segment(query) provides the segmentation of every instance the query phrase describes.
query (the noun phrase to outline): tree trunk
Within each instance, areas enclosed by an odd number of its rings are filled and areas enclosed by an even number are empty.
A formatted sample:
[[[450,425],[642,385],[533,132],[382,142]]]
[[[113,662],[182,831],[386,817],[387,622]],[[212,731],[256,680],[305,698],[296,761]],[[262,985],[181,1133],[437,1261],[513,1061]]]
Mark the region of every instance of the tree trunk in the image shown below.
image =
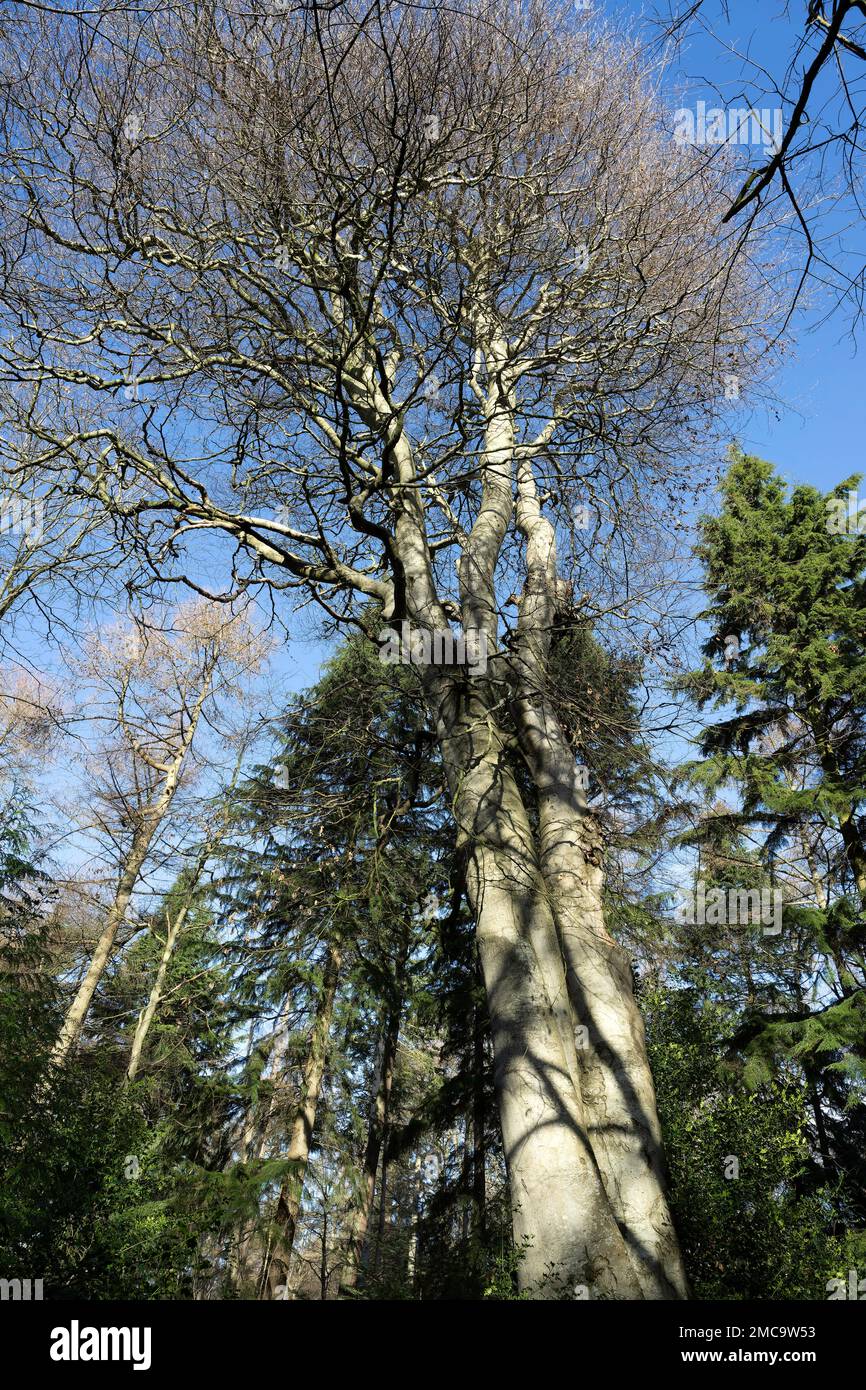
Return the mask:
[[[79,1037],[96,990],[110,960],[118,932],[125,919],[132,895],[156,828],[156,823],[146,823],[134,838],[132,849],[120,877],[115,896],[107,915],[104,928],[97,942],[88,968],[67,1013],[50,1056],[47,1075],[63,1065]]]
[[[260,1111],[257,1092],[250,1099],[237,1152],[237,1164],[244,1165],[252,1159],[257,1162],[264,1156],[271,1120],[278,1106],[279,1083],[274,1079],[265,1106]],[[240,1294],[253,1283],[252,1271],[257,1266],[260,1276],[263,1262],[254,1258],[258,1223],[257,1212],[252,1220],[241,1219],[237,1228],[229,1260],[229,1279],[235,1293]],[[282,1076],[290,1038],[289,1022],[293,997],[288,993],[283,1000],[271,1039],[263,1046],[266,1056],[263,1066],[269,1066],[272,1079]],[[246,1064],[248,1069],[253,1055],[255,1027],[254,1021],[250,1027]]]
[[[194,738],[203,706],[208,694],[213,666],[208,667],[199,695],[172,758],[162,769],[165,778],[157,795],[140,813],[128,858],[122,870],[114,900],[108,914],[105,927],[98,941],[88,969],[65,1018],[49,1060],[47,1075],[64,1064],[84,1025],[93,997],[110,959],[118,932],[125,918],[135,886],[154,838],[174,798],[184,761]]]
[[[522,1254],[518,1275],[521,1288],[540,1297],[560,1295],[562,1290],[586,1285],[608,1299],[641,1297],[639,1281],[612,1211],[587,1131],[580,1088],[574,1030],[558,938],[536,857],[530,824],[506,756],[503,739],[476,685],[459,693],[462,712],[437,708],[445,767],[453,793],[459,848],[467,854],[467,892],[476,917],[478,945],[493,1039],[494,1077],[512,1198],[514,1239]]]
[[[845,849],[862,903],[866,906],[866,851],[857,828],[853,807],[840,815],[840,829]]]
[[[484,1081],[484,1019],[480,1004],[476,1002],[473,1011],[473,1050],[472,1073],[473,1099],[471,1120],[472,1150],[472,1231],[483,1245],[486,1233],[486,1154],[485,1131],[486,1123]]]
[[[291,1128],[286,1156],[288,1167],[282,1182],[277,1205],[274,1240],[262,1277],[263,1297],[276,1299],[288,1282],[289,1270],[304,1182],[314,1129],[319,1096],[327,1058],[329,1036],[341,960],[341,950],[335,942],[330,943],[325,963],[322,988],[317,1004],[310,1039],[310,1044],[303,1071],[300,1097]]]
[[[417,1150],[413,1166],[412,1209],[412,1222],[410,1239],[407,1247],[406,1282],[411,1296],[415,1297],[418,1274],[418,1250],[423,1188],[422,1165],[421,1153]]]
[[[169,923],[163,950],[154,982],[146,1005],[139,1015],[133,1039],[125,1084],[130,1084],[135,1078],[139,1066],[144,1043],[161,999],[167,973],[180,931],[188,911],[188,904],[184,904]]]
[[[508,760],[508,748],[493,712],[509,682],[544,673],[545,641],[552,622],[556,577],[554,533],[537,504],[529,454],[515,454],[513,377],[492,310],[478,302],[475,329],[486,356],[485,430],[481,503],[471,531],[462,544],[458,567],[464,628],[483,632],[489,648],[487,675],[475,678],[426,668],[425,685],[451,794],[459,851],[465,856],[467,892],[473,910],[493,1041],[494,1079],[512,1200],[514,1238],[521,1252],[520,1287],[545,1297],[578,1286],[601,1298],[641,1298],[647,1278],[638,1274],[608,1195],[588,1130],[572,1015],[560,937],[531,824]],[[395,548],[401,571],[395,592],[413,620],[434,629],[447,623],[436,593],[418,496],[409,486],[395,524]],[[513,512],[513,465],[519,456],[517,523],[527,540],[527,576],[517,635],[534,660],[497,653],[496,565]],[[409,445],[402,433],[388,444],[399,481],[414,481]],[[609,1085],[611,1096],[603,1095],[611,1116],[623,1114],[622,1099],[617,1103],[617,1075],[610,1066],[596,1071]],[[631,1105],[627,1133],[628,1168],[644,1137],[634,1127]],[[623,1012],[622,979],[607,980],[606,997]],[[626,1005],[623,1026],[610,1031],[618,1046],[635,1022]],[[652,1165],[642,1161],[640,1192],[645,1197]],[[609,1185],[618,1198],[625,1185],[625,1172]],[[639,1063],[641,1051],[634,1045],[624,1066]],[[626,1153],[614,1147],[601,1161]]]
[[[527,540],[527,578],[520,606],[513,709],[521,744],[538,796],[540,865],[557,928],[579,1042],[580,1088],[585,1106],[588,1132],[613,1210],[630,1251],[643,1296],[654,1299],[686,1298],[689,1292],[667,1199],[661,1135],[641,1016],[634,997],[630,963],[624,951],[611,938],[604,923],[602,849],[578,779],[574,756],[547,694],[547,671],[557,589],[555,536],[551,525],[541,514],[529,465],[521,467],[518,524]]]
[[[379,1189],[379,1208],[376,1237],[372,1267],[374,1276],[378,1276],[382,1268],[382,1262],[388,1222],[387,1200],[388,1196],[388,1148],[390,1129],[390,1124],[387,1124],[383,1135],[381,1169]]]
[[[609,934],[604,923],[602,851],[591,815],[581,808],[573,757],[559,728],[548,721],[542,737],[538,737],[538,700],[533,700],[533,730],[527,741],[528,759],[538,789],[541,862],[560,939],[577,1034],[582,1093],[587,1111],[590,1138],[600,1165],[606,1189],[635,1263],[644,1297],[659,1299],[688,1297],[685,1274],[667,1200],[662,1140],[641,1015],[635,1000],[629,958]]]
[[[407,954],[404,950],[398,965],[395,996],[389,1009],[382,1038],[381,1056],[371,1104],[359,1202],[354,1215],[348,1245],[346,1262],[340,1282],[342,1288],[351,1289],[356,1284],[374,1200],[376,1177],[389,1118],[390,1100],[403,1005],[402,987]]]
[[[323,1203],[323,1219],[321,1239],[320,1275],[320,1294],[322,1302],[327,1299],[328,1278],[327,1257],[328,1227],[328,1215],[326,1199]]]

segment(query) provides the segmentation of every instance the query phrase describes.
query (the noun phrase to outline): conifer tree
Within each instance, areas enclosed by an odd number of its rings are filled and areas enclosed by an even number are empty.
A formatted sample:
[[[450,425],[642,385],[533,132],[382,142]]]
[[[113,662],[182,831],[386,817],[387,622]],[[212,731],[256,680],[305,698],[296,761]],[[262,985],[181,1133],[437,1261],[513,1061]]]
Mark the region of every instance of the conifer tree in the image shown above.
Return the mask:
[[[726,886],[773,887],[784,897],[783,930],[777,938],[726,927],[691,934],[691,982],[723,993],[740,1014],[731,1039],[757,1085],[793,1066],[810,1093],[815,1181],[841,1183],[841,1210],[863,1212],[864,1162],[852,1134],[862,1131],[862,1099],[866,1077],[866,672],[862,647],[866,624],[866,535],[838,524],[841,507],[858,479],[846,479],[826,495],[807,485],[788,490],[770,464],[734,449],[722,489],[722,510],[702,522],[699,546],[709,604],[703,616],[710,626],[703,665],[680,682],[699,706],[720,712],[702,731],[702,759],[688,767],[689,778],[710,798],[694,831],[684,838],[701,847],[701,877]]]

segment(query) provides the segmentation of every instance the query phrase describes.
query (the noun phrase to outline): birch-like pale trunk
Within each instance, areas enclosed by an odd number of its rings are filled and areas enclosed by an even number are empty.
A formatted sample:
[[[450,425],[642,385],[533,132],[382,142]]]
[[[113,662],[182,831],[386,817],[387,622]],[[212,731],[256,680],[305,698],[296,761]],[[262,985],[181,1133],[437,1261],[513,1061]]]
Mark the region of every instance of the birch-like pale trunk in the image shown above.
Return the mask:
[[[167,974],[176,946],[208,857],[206,852],[200,854],[195,863],[187,888],[187,896],[172,920],[167,917],[167,932],[156,976],[145,1007],[139,1014],[134,1034],[126,1076],[126,1084],[133,1082],[138,1070],[145,1041],[162,998]]]
[[[264,1298],[278,1298],[288,1283],[292,1252],[323,1077],[327,1060],[330,1030],[342,956],[340,946],[333,940],[329,946],[324,968],[322,988],[317,1004],[302,1076],[300,1095],[291,1126],[285,1158],[288,1166],[280,1188],[275,1219],[275,1235],[266,1260],[261,1283]]]
[[[541,512],[529,463],[520,466],[517,523],[526,541],[527,575],[520,609],[514,709],[521,745],[538,793],[540,862],[559,936],[575,1023],[583,1031],[578,1056],[590,1139],[604,1178],[605,1187],[628,1246],[644,1298],[684,1298],[688,1296],[684,1270],[666,1194],[662,1140],[641,1015],[635,1002],[629,958],[608,932],[604,921],[602,847],[577,776],[575,759],[547,693],[547,664],[556,597],[556,548],[553,528]]]
[[[66,1015],[50,1056],[47,1074],[62,1066],[76,1043],[82,1029],[94,995],[111,957],[118,932],[126,917],[132,895],[158,824],[157,816],[162,820],[161,797],[152,817],[148,818],[134,836],[130,852],[120,876],[113,900],[107,914],[103,930],[96,944],[89,965]]]
[[[114,898],[88,968],[67,1013],[50,1056],[46,1075],[63,1066],[82,1030],[95,992],[111,958],[118,933],[125,919],[135,887],[154,839],[174,799],[184,762],[194,739],[204,703],[209,695],[213,664],[209,662],[198,698],[192,708],[173,757],[159,767],[164,777],[156,795],[140,814],[128,856],[122,868]]]
[[[134,1080],[138,1070],[144,1044],[162,998],[166,977],[178,940],[209,857],[215,851],[220,839],[220,832],[210,837],[198,854],[191,870],[185,890],[186,895],[173,920],[166,919],[167,933],[156,976],[146,1005],[139,1015],[134,1034],[126,1077],[126,1085]],[[230,785],[234,786],[241,766],[240,758]]]
[[[166,977],[179,935],[188,912],[188,903],[184,903],[172,918],[167,920],[167,931],[155,979],[145,1007],[139,1014],[134,1034],[126,1076],[126,1085],[134,1081],[139,1067],[144,1044],[162,997]]]
[[[559,941],[527,811],[509,763],[506,740],[495,716],[496,689],[492,682],[430,668],[426,671],[426,692],[450,790],[459,853],[465,859],[467,894],[476,918],[476,932],[493,1039],[495,1085],[512,1199],[514,1239],[521,1253],[518,1275],[521,1288],[538,1296],[561,1296],[563,1289],[592,1287],[600,1297],[640,1298],[641,1286],[605,1189],[584,1116],[573,1023]],[[505,366],[505,344],[493,338],[488,353],[489,387],[484,396],[485,428],[481,505],[469,535],[464,538],[458,567],[464,629],[483,633],[491,654],[496,650],[498,611],[495,589],[496,565],[513,510],[512,485],[515,452],[513,384]],[[433,580],[422,509],[413,488],[414,467],[410,446],[398,423],[389,438],[389,453],[405,494],[395,525],[395,549],[401,572],[402,599],[412,621],[440,631],[448,625]]]

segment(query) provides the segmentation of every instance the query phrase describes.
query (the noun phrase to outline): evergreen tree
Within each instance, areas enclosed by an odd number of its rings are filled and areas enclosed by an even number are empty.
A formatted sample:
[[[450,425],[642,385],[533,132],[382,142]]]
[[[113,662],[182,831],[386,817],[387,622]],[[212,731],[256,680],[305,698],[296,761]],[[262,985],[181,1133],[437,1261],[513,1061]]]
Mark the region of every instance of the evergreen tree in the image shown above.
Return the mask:
[[[866,664],[861,653],[866,622],[866,537],[835,525],[839,502],[856,480],[842,482],[827,496],[805,485],[789,491],[768,463],[735,450],[722,487],[722,512],[703,521],[697,552],[703,564],[709,604],[703,616],[710,626],[703,665],[680,682],[699,706],[720,712],[702,731],[702,759],[685,770],[709,800],[685,841],[700,847],[700,878],[723,887],[773,888],[784,896],[783,930],[777,939],[755,930],[701,927],[689,934],[689,980],[739,1011],[730,1041],[756,1084],[793,1074],[810,1096],[813,1185],[835,1190],[840,1219],[863,1221],[866,1054],[866,816]]]

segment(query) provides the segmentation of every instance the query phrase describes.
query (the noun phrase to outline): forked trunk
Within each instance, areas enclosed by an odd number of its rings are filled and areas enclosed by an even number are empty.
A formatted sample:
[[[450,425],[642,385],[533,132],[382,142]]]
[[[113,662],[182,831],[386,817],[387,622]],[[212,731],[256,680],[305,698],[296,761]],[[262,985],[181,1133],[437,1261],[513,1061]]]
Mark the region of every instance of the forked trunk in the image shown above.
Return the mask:
[[[463,692],[464,717],[452,720],[442,746],[453,791],[459,844],[467,854],[467,892],[476,916],[478,944],[493,1039],[494,1075],[512,1200],[515,1243],[522,1252],[518,1274],[520,1288],[544,1298],[587,1288],[606,1298],[640,1298],[640,1284],[609,1202],[587,1130],[580,1092],[574,1031],[558,937],[535,855],[531,826],[508,764],[502,737],[478,693]]]
[[[667,1198],[660,1126],[645,1043],[643,1022],[635,1000],[628,956],[609,935],[604,922],[602,850],[577,772],[575,757],[548,694],[550,644],[556,609],[558,584],[554,530],[541,511],[530,465],[524,462],[519,469],[518,526],[526,540],[527,576],[520,605],[512,707],[521,747],[538,795],[538,856],[560,943],[579,1046],[580,1085],[589,1137],[603,1177],[606,1191],[629,1250],[643,1298],[672,1299],[688,1297],[685,1275]]]

